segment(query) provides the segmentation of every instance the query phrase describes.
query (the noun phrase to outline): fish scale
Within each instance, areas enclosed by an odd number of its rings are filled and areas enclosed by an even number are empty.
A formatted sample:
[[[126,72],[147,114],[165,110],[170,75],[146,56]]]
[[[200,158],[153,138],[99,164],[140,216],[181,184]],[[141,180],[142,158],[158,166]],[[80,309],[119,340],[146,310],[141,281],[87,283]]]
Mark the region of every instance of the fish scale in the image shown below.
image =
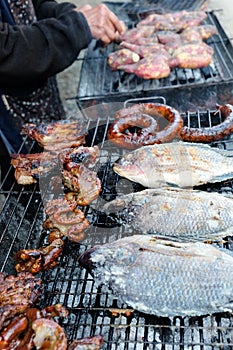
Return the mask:
[[[155,188],[172,185],[182,188],[198,186],[203,184],[219,182],[233,178],[233,163],[232,152],[211,147],[208,145],[183,142],[170,142],[172,143],[157,144],[150,146],[144,146],[129,153],[119,159],[113,166],[114,171],[123,177],[149,188]]]
[[[148,235],[134,235],[100,246],[96,246],[84,252],[79,258],[79,263],[91,272],[97,284],[106,286],[123,302],[135,309],[142,312],[166,317],[181,316],[195,316],[228,311],[232,311],[233,307],[233,256],[226,254],[227,250],[220,250],[213,246],[201,242],[191,243],[182,243],[160,240]]]
[[[106,214],[114,216],[115,220],[125,226],[129,225],[134,231],[134,233],[154,234],[179,241],[195,241],[216,240],[233,234],[233,197],[225,197],[223,194],[189,189],[171,188],[167,188],[157,189],[149,189],[120,196],[110,202],[105,204],[103,208]]]

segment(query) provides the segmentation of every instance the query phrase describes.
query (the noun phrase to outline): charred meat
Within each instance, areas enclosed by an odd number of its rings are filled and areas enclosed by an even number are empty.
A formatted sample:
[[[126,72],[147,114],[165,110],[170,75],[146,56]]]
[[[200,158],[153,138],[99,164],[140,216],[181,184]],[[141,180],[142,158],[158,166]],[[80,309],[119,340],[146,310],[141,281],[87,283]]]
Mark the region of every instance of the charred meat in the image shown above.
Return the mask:
[[[85,217],[84,212],[77,208],[77,204],[75,202],[71,202],[65,198],[61,198],[59,199],[51,200],[47,202],[45,207],[45,211],[48,216],[43,225],[45,229],[49,229],[50,233],[50,241],[51,240],[55,239],[51,237],[61,238],[66,236],[72,241],[78,242],[82,240],[85,236],[85,230],[89,227],[90,223]]]
[[[35,274],[39,272],[44,270],[48,270],[52,268],[58,264],[58,259],[62,252],[64,243],[61,239],[55,239],[47,246],[41,248],[35,249],[24,249],[16,253],[14,257],[17,262],[15,266],[16,271],[19,272],[26,271]]]
[[[71,147],[77,147],[85,143],[86,130],[85,126],[80,124],[79,120],[71,120],[68,119],[49,123],[41,123],[40,125],[30,124],[26,124],[23,129],[23,132],[28,135],[31,139],[36,140],[41,147],[48,151],[60,152],[62,148],[63,149]]]
[[[99,335],[96,336],[83,338],[81,339],[77,339],[72,342],[68,348],[68,350],[98,350],[100,349],[102,344],[103,344],[104,339],[103,336]]]
[[[37,182],[41,176],[45,175],[51,172],[54,168],[58,166],[57,158],[56,154],[49,152],[41,152],[43,153],[29,154],[11,154],[11,163],[15,169],[14,175],[16,180],[18,184],[24,185],[28,185]]]
[[[68,193],[67,196],[68,199],[76,202],[77,206],[78,205],[84,206],[89,204],[98,197],[101,191],[101,181],[98,177],[96,172],[90,170],[81,164],[81,165],[74,163],[67,163],[66,168],[62,172],[62,176],[64,185],[72,192],[72,194]]]
[[[42,283],[41,279],[34,277],[31,273],[25,272],[21,272],[17,276],[9,275],[5,275],[4,273],[0,273],[0,329],[6,326],[13,317],[20,314],[24,312],[29,308],[34,305],[38,302],[41,296],[42,292]]]

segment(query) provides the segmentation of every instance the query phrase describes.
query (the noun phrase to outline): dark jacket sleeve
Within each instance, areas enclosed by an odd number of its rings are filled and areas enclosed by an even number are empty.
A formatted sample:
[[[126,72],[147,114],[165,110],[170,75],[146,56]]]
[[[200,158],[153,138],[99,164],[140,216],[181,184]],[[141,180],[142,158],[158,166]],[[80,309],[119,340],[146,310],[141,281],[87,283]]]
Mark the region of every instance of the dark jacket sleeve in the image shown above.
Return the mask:
[[[18,87],[29,85],[36,81],[42,81],[53,75],[59,73],[73,63],[82,49],[88,46],[92,38],[90,30],[86,20],[82,13],[74,11],[75,5],[63,2],[59,4],[54,1],[38,0],[34,0],[35,9],[38,19],[38,21],[30,25],[13,26],[0,22],[0,86],[5,88]]]

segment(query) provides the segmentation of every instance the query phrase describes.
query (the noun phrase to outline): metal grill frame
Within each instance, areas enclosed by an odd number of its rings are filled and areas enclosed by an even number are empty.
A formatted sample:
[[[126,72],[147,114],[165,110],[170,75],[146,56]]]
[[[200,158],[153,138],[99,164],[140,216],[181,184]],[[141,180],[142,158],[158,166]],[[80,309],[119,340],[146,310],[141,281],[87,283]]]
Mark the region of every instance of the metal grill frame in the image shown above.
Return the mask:
[[[138,78],[133,74],[128,74],[121,71],[112,71],[107,63],[107,57],[109,53],[116,50],[117,45],[113,43],[104,48],[100,47],[98,42],[93,41],[85,52],[84,56],[81,60],[81,69],[80,78],[77,91],[77,99],[83,107],[91,103],[99,103],[105,99],[113,98],[118,99],[125,98],[125,96],[130,95],[134,97],[140,96],[165,95],[168,89],[178,91],[183,89],[192,88],[201,88],[204,86],[210,86],[233,81],[233,48],[230,40],[226,34],[213,11],[207,13],[206,23],[215,25],[218,30],[218,35],[212,37],[207,42],[214,50],[214,72],[211,68],[197,69],[193,70],[189,69],[173,69],[169,77],[161,79],[149,80],[145,80]],[[132,27],[136,24],[131,23]]]
[[[59,260],[58,266],[51,270],[40,273],[44,286],[44,292],[40,303],[41,307],[57,303],[61,303],[67,307],[69,311],[68,319],[58,320],[64,328],[70,342],[74,339],[102,334],[104,338],[103,349],[119,349],[190,350],[206,350],[233,349],[233,316],[229,314],[208,315],[203,317],[165,318],[144,314],[132,310],[109,292],[103,288],[97,288],[93,279],[87,272],[78,265],[77,258],[91,243],[87,240],[79,244],[66,241],[64,250]],[[38,247],[47,244],[47,237],[42,228],[42,224],[45,217],[42,198],[38,184],[27,186],[21,186],[16,184],[13,177],[12,167],[0,187],[0,196],[4,198],[0,214],[1,242],[0,248],[1,270],[7,273],[14,273],[14,263],[13,254],[21,249]],[[106,189],[102,195],[102,199],[110,201],[109,192],[116,193],[113,189],[119,181],[119,176],[113,173],[111,166],[113,160],[126,152],[125,150],[106,146],[103,158],[104,167],[99,173]],[[113,117],[109,115],[101,119],[90,119],[87,124],[91,134],[88,146],[98,144],[100,148],[104,146],[106,130]],[[215,124],[221,122],[221,115],[213,122],[214,110],[198,110],[194,112],[188,111],[182,115],[186,125],[193,124],[203,126],[203,122],[207,125]],[[114,240],[124,236],[124,227],[115,226],[109,229],[106,238],[106,242]],[[105,224],[100,216],[100,221],[91,226],[88,234],[95,235],[96,242],[100,234],[103,241],[103,228]],[[221,192],[233,193],[233,181],[223,184],[216,185],[215,190]],[[214,146],[233,150],[233,141],[231,137]],[[229,237],[224,246],[233,251],[233,243]],[[31,153],[38,151],[36,144],[32,142]],[[206,186],[205,190],[213,190],[212,186]],[[26,143],[30,145],[31,141],[26,139]]]

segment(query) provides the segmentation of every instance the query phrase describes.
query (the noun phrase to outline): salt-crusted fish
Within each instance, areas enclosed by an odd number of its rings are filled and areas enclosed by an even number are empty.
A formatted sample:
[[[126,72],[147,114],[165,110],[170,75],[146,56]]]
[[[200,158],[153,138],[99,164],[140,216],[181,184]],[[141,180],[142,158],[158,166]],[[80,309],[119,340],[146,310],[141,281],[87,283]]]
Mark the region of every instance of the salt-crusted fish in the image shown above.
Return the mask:
[[[134,309],[146,313],[165,317],[182,316],[191,316],[204,315],[233,310],[233,257],[222,250],[208,244],[199,242],[193,243],[180,243],[162,240],[157,240],[151,235],[134,235],[114,242],[90,248],[79,257],[79,263],[91,272],[98,286],[103,284],[115,294],[120,300]]]
[[[233,178],[233,161],[232,152],[211,147],[208,145],[183,142],[173,142],[171,143],[157,144],[150,146],[145,146],[135,150],[122,157],[113,167],[114,171],[123,177],[127,178],[132,181],[139,183],[145,187],[154,188],[169,185],[184,187],[191,187],[208,183],[213,183]]]
[[[118,223],[125,225],[129,225],[133,228],[134,233],[153,234],[180,241],[194,241],[215,240],[229,235],[233,235],[233,197],[227,197],[218,193],[201,191],[189,189],[171,188],[163,188],[159,189],[149,189],[142,191],[120,196],[110,202],[105,204],[103,209],[106,214],[111,214]]]

